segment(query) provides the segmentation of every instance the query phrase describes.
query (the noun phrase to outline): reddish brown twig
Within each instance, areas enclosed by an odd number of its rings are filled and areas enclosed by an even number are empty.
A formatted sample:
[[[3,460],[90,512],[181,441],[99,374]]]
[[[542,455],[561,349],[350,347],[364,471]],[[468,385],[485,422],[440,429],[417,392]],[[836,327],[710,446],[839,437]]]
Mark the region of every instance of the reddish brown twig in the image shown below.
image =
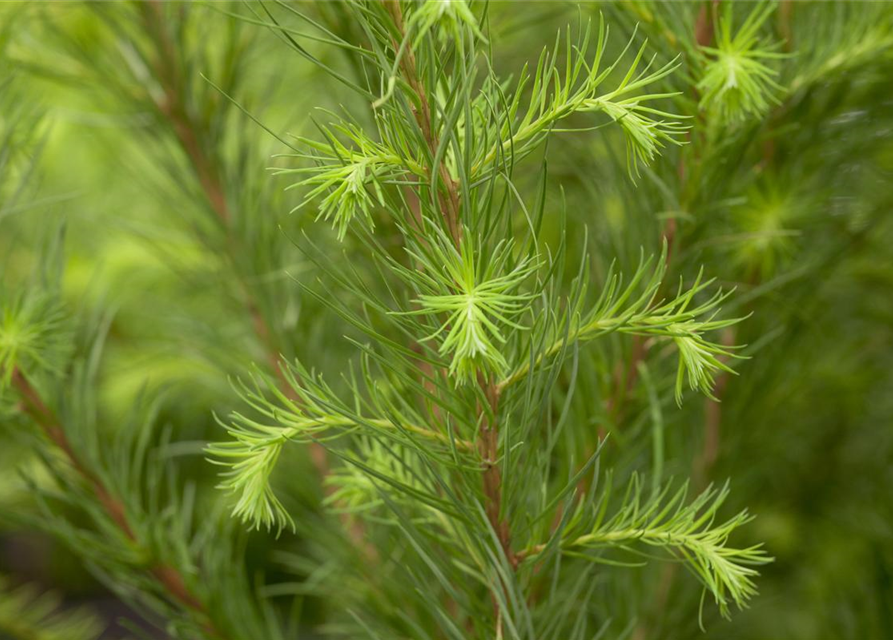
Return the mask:
[[[703,488],[706,476],[705,462],[709,457],[711,466],[719,446],[719,424],[720,412],[718,403],[707,399],[708,412],[714,411],[714,417],[706,420],[704,444],[701,452],[692,463],[695,489],[699,493]],[[698,46],[709,46],[715,37],[714,25],[717,17],[718,0],[711,0],[701,5],[694,28],[695,41]],[[679,564],[666,564],[662,569],[654,602],[652,606],[654,613],[664,611],[679,568]],[[690,194],[695,179],[690,174],[682,156],[679,162],[678,172],[680,181],[683,185],[683,193]],[[635,628],[632,635],[632,640],[645,640],[648,636],[649,629],[646,621],[642,621]],[[714,390],[715,398],[720,399],[726,387],[727,374],[723,371],[717,378]],[[665,229],[665,237],[668,237],[668,244],[672,246],[676,233],[675,221],[668,235]],[[724,344],[731,345],[734,341],[724,341],[731,335],[727,332],[723,334]],[[696,149],[695,160],[700,162],[700,155]],[[692,88],[695,98],[698,98],[698,89]],[[668,266],[672,254],[668,252]],[[711,404],[716,406],[711,409]]]
[[[606,410],[612,418],[611,422],[615,427],[622,422],[627,399],[634,388],[638,377],[639,365],[648,353],[649,344],[643,336],[633,335],[631,357],[624,368],[622,361],[618,363],[614,370],[613,381],[613,392],[606,402]],[[667,246],[665,268],[668,272],[675,252],[675,244],[677,232],[677,224],[676,219],[671,217],[667,219],[662,232],[662,237]],[[661,292],[665,286],[661,282]],[[661,298],[660,293],[657,298]]]
[[[148,0],[141,5],[148,30],[157,42],[159,59],[156,71],[164,93],[164,100],[155,101],[158,109],[171,123],[176,136],[182,148],[187,155],[212,208],[223,224],[228,225],[230,216],[226,197],[217,169],[204,150],[198,137],[186,104],[182,100],[184,83],[176,57],[176,48],[165,26],[165,19],[159,0]]]
[[[406,42],[400,62],[401,72],[418,100],[418,105],[412,106],[415,118],[429,149],[432,158],[436,157],[440,144],[440,138],[433,124],[431,108],[427,93],[419,78],[415,56],[410,44]],[[459,214],[460,208],[459,185],[452,177],[444,163],[440,162],[437,168],[437,178],[433,175],[429,176],[433,188],[437,193],[441,211],[450,234],[458,246],[462,236]],[[384,0],[384,6],[388,11],[401,38],[405,40],[407,36],[401,8],[398,0]],[[444,192],[437,188],[438,179],[442,183]],[[400,45],[395,42],[394,47],[399,53]]]
[[[502,517],[502,473],[498,462],[499,454],[499,411],[500,389],[496,383],[479,374],[478,381],[487,402],[488,407],[480,407],[480,426],[478,447],[484,466],[482,482],[485,499],[485,511],[489,522],[496,534],[505,556],[513,568],[517,568],[519,561],[511,547],[509,522]],[[426,141],[431,157],[436,157],[441,141],[432,121],[430,103],[425,90],[419,78],[414,52],[408,42],[404,42],[402,57],[400,61],[401,73],[417,98],[418,106],[413,106],[414,116]],[[462,241],[460,213],[459,183],[451,177],[445,165],[441,163],[437,168],[439,179],[446,193],[438,191],[441,213],[455,245],[459,247]],[[384,5],[392,19],[401,39],[405,41],[407,35],[399,0],[384,0]],[[432,188],[437,189],[435,178],[431,176]],[[395,51],[400,51],[400,43],[394,42]],[[501,624],[501,618],[497,609],[497,624]]]
[[[12,371],[12,385],[20,395],[22,411],[38,425],[49,440],[60,449],[72,467],[90,487],[97,500],[112,521],[129,541],[142,546],[137,534],[129,522],[124,504],[116,498],[97,475],[84,465],[72,446],[62,426],[52,411],[24,375],[17,368]],[[209,634],[218,638],[223,637],[210,620],[207,609],[200,599],[189,589],[182,574],[173,566],[162,563],[157,563],[148,568],[148,572],[174,601],[203,617],[202,623]]]
[[[705,398],[704,440],[701,452],[694,464],[694,473],[695,485],[699,490],[707,485],[710,472],[718,457],[720,446],[720,430],[722,418],[722,411],[721,402],[727,386],[729,374],[723,370],[716,378],[713,393],[716,399]],[[721,343],[728,348],[735,344],[735,332],[732,327],[728,327],[721,333]]]
[[[792,18],[794,10],[794,2],[791,0],[781,0],[779,8],[778,19],[778,29],[783,40],[783,47],[786,52],[792,52],[794,44],[793,40]]]
[[[157,104],[159,111],[169,120],[179,143],[196,172],[207,200],[226,232],[226,241],[230,257],[234,258],[239,252],[238,239],[232,232],[230,212],[219,171],[210,156],[204,150],[196,133],[198,129],[182,98],[183,83],[176,60],[175,47],[167,31],[159,0],[149,0],[144,5],[147,10],[145,16],[147,28],[158,44],[159,58],[156,72],[164,90],[165,101]],[[267,320],[243,278],[239,278],[238,283],[254,332],[264,349],[269,367],[277,379],[279,388],[287,397],[298,402],[302,400],[292,387],[283,371],[278,344]],[[308,447],[310,460],[321,481],[323,494],[330,497],[336,489],[324,483],[331,471],[327,450],[320,443],[312,442]],[[357,549],[363,549],[368,560],[377,558],[376,550],[368,544],[362,523],[345,512],[338,516]]]
[[[618,366],[614,373],[614,392],[607,402],[607,410],[613,417],[613,424],[619,424],[622,420],[625,403],[637,380],[639,364],[648,353],[644,338],[636,335],[633,339],[632,355],[626,367]],[[702,3],[695,22],[694,29],[695,42],[699,46],[709,46],[714,40],[714,25],[718,3],[718,0],[713,0]],[[662,235],[667,244],[666,268],[668,272],[676,248],[677,222],[674,216],[666,219]],[[685,156],[681,155],[679,160],[677,171],[679,179],[683,185],[682,194],[689,194],[692,180],[685,162]],[[697,88],[692,88],[696,99],[698,95]]]
[[[702,3],[697,16],[694,28],[695,41],[698,46],[708,46],[713,42],[714,36],[714,25],[718,4],[718,0],[712,0],[712,2],[706,3]]]
[[[482,410],[482,414],[478,447],[485,466],[483,474],[483,488],[486,501],[485,509],[488,519],[496,534],[506,558],[514,569],[518,567],[519,560],[512,549],[509,524],[502,516],[502,474],[498,459],[499,455],[498,438],[498,418],[500,395],[497,385],[484,379],[480,375],[479,382],[486,395],[489,411]]]
[[[141,5],[148,33],[157,43],[159,57],[155,71],[164,93],[164,99],[155,103],[159,111],[169,122],[179,143],[195,171],[210,207],[226,231],[229,251],[232,256],[238,253],[237,240],[231,231],[231,215],[225,190],[220,179],[220,172],[212,158],[207,154],[196,132],[198,128],[183,99],[184,82],[177,63],[176,48],[165,25],[165,19],[159,0],[147,0]],[[276,376],[282,391],[294,399],[295,395],[282,372],[278,348],[269,325],[260,308],[244,281],[240,279],[240,288],[254,331],[264,348],[270,368]],[[316,443],[310,443],[310,459],[322,479],[329,475],[330,467],[325,449]]]

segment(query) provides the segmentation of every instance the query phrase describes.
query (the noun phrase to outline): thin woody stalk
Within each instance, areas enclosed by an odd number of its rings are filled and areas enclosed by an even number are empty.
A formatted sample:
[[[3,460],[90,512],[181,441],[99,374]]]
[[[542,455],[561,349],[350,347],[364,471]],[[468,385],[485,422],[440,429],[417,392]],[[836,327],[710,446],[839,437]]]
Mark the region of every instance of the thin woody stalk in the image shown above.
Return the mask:
[[[415,57],[411,45],[407,42],[404,47],[400,63],[401,72],[418,100],[418,107],[413,106],[413,113],[425,139],[432,158],[436,156],[440,143],[439,135],[434,129],[430,102],[424,87],[419,79]],[[441,162],[437,168],[437,177],[433,176],[434,168],[429,171],[432,188],[437,192],[441,211],[450,234],[457,246],[461,240],[462,234],[460,222],[460,206],[459,185],[451,176],[445,164]],[[402,39],[407,37],[402,11],[398,0],[384,0],[384,5],[391,17]],[[442,183],[445,194],[437,186],[438,179]],[[400,44],[395,42],[395,51],[400,51]]]
[[[479,450],[486,466],[483,475],[484,492],[487,499],[486,512],[491,525],[496,533],[506,557],[513,568],[517,568],[520,560],[512,549],[509,522],[502,517],[502,474],[498,460],[499,453],[498,448],[498,417],[500,394],[499,386],[491,381],[486,381],[481,378],[479,382],[487,398],[489,412],[482,418],[479,446]]]
[[[202,189],[211,208],[225,230],[229,259],[233,258],[238,251],[237,238],[233,235],[231,225],[231,214],[225,190],[220,179],[219,170],[204,150],[196,133],[197,129],[182,99],[183,81],[176,62],[175,47],[165,26],[160,0],[148,0],[141,5],[148,33],[156,41],[159,57],[156,73],[164,92],[164,101],[155,101],[159,112],[169,121],[179,143],[195,171]],[[296,398],[281,369],[278,350],[272,331],[257,302],[243,278],[239,277],[237,282],[255,334],[263,345],[269,366],[284,393]],[[321,479],[329,475],[330,467],[325,449],[317,443],[310,443],[309,451],[312,462]],[[236,275],[240,276],[238,269],[232,269]]]
[[[219,176],[219,170],[203,149],[196,132],[196,127],[182,99],[182,80],[176,63],[175,49],[164,23],[164,18],[159,0],[149,0],[142,4],[146,28],[158,45],[159,61],[156,73],[163,86],[165,101],[156,104],[158,111],[169,120],[179,143],[193,167],[210,206],[226,233],[227,258],[232,262],[240,250],[238,239],[232,232],[231,215],[225,191]],[[246,281],[236,267],[231,270],[236,276],[236,282],[255,334],[263,346],[269,367],[276,377],[277,387],[294,402],[299,400],[283,371],[277,344],[273,333]],[[328,496],[335,490],[323,481],[332,473],[326,448],[317,442],[309,442],[308,449],[310,460],[321,482],[323,493]],[[365,540],[366,534],[362,522],[342,512],[338,517],[353,542],[366,553],[366,559],[375,559],[376,552]]]
[[[197,128],[182,100],[182,81],[175,58],[175,47],[165,26],[160,0],[149,0],[142,4],[147,30],[158,45],[159,61],[156,73],[163,86],[165,101],[156,105],[160,113],[168,119],[183,150],[192,164],[209,204],[222,225],[226,235],[227,257],[233,263],[240,250],[238,238],[232,233],[231,214],[224,188],[220,179],[219,169],[203,149],[196,132]],[[245,279],[233,264],[237,285],[256,336],[263,346],[269,367],[276,377],[277,385],[286,396],[295,401],[300,401],[283,371],[277,343],[269,324]],[[323,481],[332,473],[326,448],[318,442],[310,442],[307,449],[312,464],[321,482],[323,493],[328,496],[335,490]],[[340,513],[339,519],[353,542],[364,552],[367,560],[375,559],[377,555],[373,547],[366,542],[366,533],[362,522],[346,513]]]
[[[705,421],[705,437],[704,450],[692,463],[697,479],[697,486],[703,486],[705,475],[699,473],[707,456],[706,449],[708,445],[718,447],[718,441],[711,437],[715,433],[718,439],[718,425],[714,431],[709,424],[714,420],[718,423],[721,414],[719,403],[708,398],[705,402],[707,417]],[[710,45],[714,39],[714,27],[718,2],[702,2],[694,26],[695,43],[700,47]],[[615,411],[616,424],[621,420],[623,405],[629,392],[634,387],[640,364],[647,354],[647,346],[636,336],[635,348],[627,370],[627,380],[621,393],[619,401],[610,407]],[[663,568],[658,586],[654,608],[658,611],[664,610],[678,570],[677,565],[670,564]],[[677,172],[683,185],[682,193],[689,199],[695,181],[693,173],[685,164],[685,155],[680,155]],[[671,247],[678,242],[676,218],[670,217],[665,223],[663,236]],[[644,618],[634,629],[632,636],[633,640],[643,640],[648,635],[648,619]],[[716,397],[720,399],[725,389],[727,374],[723,372],[717,380]],[[697,145],[693,147],[695,161],[699,165],[701,160]],[[667,254],[667,269],[669,270],[671,259],[675,252]],[[697,88],[693,88],[694,98],[699,99]],[[715,416],[710,416],[711,412],[715,412]]]
[[[159,64],[156,70],[165,95],[165,100],[157,103],[158,110],[169,119],[179,142],[188,156],[203,189],[213,210],[225,227],[229,224],[230,214],[225,194],[217,170],[203,150],[190,117],[182,99],[183,80],[176,62],[176,50],[164,24],[165,20],[159,0],[148,0],[140,4],[149,33],[158,42]]]
[[[38,392],[18,369],[12,371],[12,384],[21,397],[21,410],[38,425],[50,441],[61,450],[72,467],[90,487],[96,498],[109,517],[129,541],[141,547],[143,546],[128,519],[124,505],[107,487],[98,476],[85,466],[75,451],[62,426],[56,416],[40,396]],[[203,618],[202,623],[206,631],[215,638],[225,638],[211,621],[206,606],[187,586],[183,576],[174,566],[156,562],[148,568],[148,572],[165,591],[170,595],[172,600]]]
[[[487,502],[485,508],[489,522],[496,533],[505,556],[513,567],[517,567],[518,561],[511,547],[509,523],[502,517],[502,474],[498,461],[499,453],[498,414],[501,389],[495,381],[479,375],[478,382],[487,400],[488,408],[479,408],[482,415],[478,444],[478,449],[485,465],[483,476],[483,490]],[[400,68],[405,80],[418,99],[418,108],[413,108],[414,115],[427,144],[431,156],[435,157],[441,142],[432,122],[430,102],[418,75],[416,60],[411,45],[406,41],[407,35],[399,0],[383,0],[384,5],[391,17],[402,41],[404,41],[400,63]],[[459,184],[449,173],[443,162],[437,167],[439,179],[447,193],[438,192],[441,211],[454,244],[459,247],[462,241],[460,218]],[[432,188],[437,189],[436,181],[432,175]],[[395,49],[399,54],[401,45],[395,42]]]

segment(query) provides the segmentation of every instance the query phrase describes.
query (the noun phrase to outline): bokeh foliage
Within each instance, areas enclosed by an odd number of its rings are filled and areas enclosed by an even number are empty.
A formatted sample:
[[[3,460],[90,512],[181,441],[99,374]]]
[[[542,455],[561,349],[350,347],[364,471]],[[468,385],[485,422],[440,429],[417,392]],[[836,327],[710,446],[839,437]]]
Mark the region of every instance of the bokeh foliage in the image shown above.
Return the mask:
[[[803,638],[887,638],[893,636],[893,470],[893,227],[893,7],[881,2],[402,3],[424,82],[435,82],[439,59],[453,71],[433,100],[456,115],[453,147],[480,151],[461,159],[442,152],[454,176],[496,184],[466,215],[465,252],[453,248],[454,228],[413,228],[411,215],[450,206],[419,186],[431,175],[425,163],[395,169],[393,157],[425,158],[400,123],[413,114],[379,2],[0,4],[0,389],[0,491],[6,580],[0,593],[0,634],[24,637],[97,637],[106,587],[149,622],[128,634],[193,638],[412,637]],[[473,447],[477,374],[524,388],[509,405],[525,430],[503,436],[506,511],[522,566],[517,592],[479,586],[511,582],[497,521],[449,490],[480,491]],[[494,114],[517,103],[517,127],[493,115],[472,145],[469,122],[450,86],[484,96]],[[697,550],[747,550],[759,543],[774,560],[751,578]],[[11,585],[25,580],[93,601],[94,614],[34,605],[38,592]],[[243,498],[236,511],[261,528],[253,531],[229,515],[236,500],[218,489],[220,463],[233,451],[249,464],[222,483]],[[653,561],[671,536],[688,541],[689,563]],[[405,373],[416,359],[446,373],[421,382]],[[498,610],[518,612],[518,629],[493,623]],[[269,429],[276,448],[258,448],[257,424]],[[667,525],[655,517],[667,503],[680,509]],[[575,534],[564,548],[549,537],[556,530]],[[386,348],[410,335],[415,351]],[[536,83],[553,66],[561,84]],[[693,500],[716,519],[685,511]],[[37,550],[14,558],[23,538]],[[555,365],[540,371],[536,347]],[[470,61],[454,49],[477,49]],[[539,554],[548,560],[524,574]]]

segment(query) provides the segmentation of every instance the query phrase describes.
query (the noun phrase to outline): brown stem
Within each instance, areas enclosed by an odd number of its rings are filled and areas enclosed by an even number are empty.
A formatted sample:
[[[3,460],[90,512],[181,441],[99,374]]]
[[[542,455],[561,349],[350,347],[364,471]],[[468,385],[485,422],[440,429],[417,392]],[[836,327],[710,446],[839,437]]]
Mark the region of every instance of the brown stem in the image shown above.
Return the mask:
[[[24,375],[17,368],[12,371],[12,384],[22,398],[22,409],[42,430],[48,439],[61,450],[72,467],[89,485],[97,500],[110,518],[129,541],[142,546],[133,528],[129,522],[124,504],[112,494],[99,477],[85,466],[74,450],[64,430],[55,415]],[[218,639],[223,637],[210,621],[207,609],[201,601],[187,586],[182,574],[173,566],[162,563],[156,563],[147,570],[170,596],[173,600],[204,617],[205,630]]]
[[[724,371],[717,377],[713,392],[716,400],[705,399],[705,411],[704,440],[701,452],[692,463],[693,486],[697,495],[706,488],[711,470],[716,461],[720,445],[720,430],[722,414],[721,403],[727,385],[729,374]],[[666,564],[662,569],[654,601],[652,607],[654,612],[661,612],[666,608],[679,567],[679,564]],[[631,640],[646,640],[648,633],[647,621],[643,621],[635,629]],[[723,331],[721,341],[726,347],[735,344],[735,332],[731,327]]]
[[[781,0],[778,15],[778,28],[783,40],[783,45],[784,51],[789,52],[793,51],[793,32],[791,23],[794,9],[794,3],[790,0]]]
[[[721,401],[727,385],[729,374],[724,371],[717,376],[713,392],[716,400],[705,399],[704,441],[700,456],[695,461],[694,468],[695,486],[700,489],[706,486],[710,472],[715,463],[718,456],[720,445],[720,430],[722,418]],[[728,348],[736,343],[734,327],[724,329],[721,335],[721,343]]]
[[[500,392],[498,384],[479,375],[478,383],[483,391],[488,404],[487,408],[481,407],[481,424],[478,443],[478,449],[485,465],[482,478],[486,515],[511,566],[517,568],[519,561],[511,546],[509,522],[502,517],[502,474],[498,463],[499,451],[498,419]],[[409,43],[404,42],[403,56],[400,61],[401,72],[418,100],[418,106],[413,106],[413,113],[428,146],[431,157],[436,157],[440,144],[440,139],[433,125],[430,104],[427,94],[419,78],[415,56]],[[460,208],[459,185],[450,175],[442,161],[437,168],[439,179],[445,190],[445,194],[437,189],[436,181],[432,176],[432,188],[437,190],[441,211],[454,243],[458,248],[463,240],[460,222]],[[407,36],[399,0],[382,0],[401,38],[405,41]],[[501,616],[494,596],[493,600],[498,629],[501,624]],[[394,42],[394,49],[399,52],[401,44]]]
[[[612,416],[611,423],[616,427],[622,422],[624,409],[628,395],[632,392],[638,377],[638,365],[644,358],[647,352],[647,345],[644,337],[635,335],[632,340],[632,350],[630,360],[624,368],[622,361],[618,362],[614,370],[613,379],[614,391],[605,404],[608,414]],[[600,434],[603,438],[606,434]]]
[[[158,45],[159,60],[156,66],[156,74],[162,86],[164,101],[156,101],[156,106],[161,114],[167,118],[181,147],[191,163],[210,206],[226,230],[230,256],[235,256],[238,252],[237,243],[231,229],[231,217],[225,190],[220,179],[219,171],[210,157],[204,150],[197,134],[198,129],[182,97],[184,84],[176,58],[176,48],[165,25],[165,17],[159,0],[146,0],[141,4],[147,29]],[[295,394],[280,370],[279,352],[269,325],[248,287],[240,280],[240,289],[255,333],[264,347],[269,365],[279,381],[280,389],[290,397]],[[325,448],[316,443],[310,443],[310,458],[319,476],[324,479],[331,472]]]
[[[166,28],[160,0],[146,0],[143,4],[145,21],[150,34],[158,43],[159,57],[156,72],[164,92],[164,101],[156,103],[159,112],[168,119],[183,150],[195,170],[204,193],[212,209],[226,231],[226,239],[230,260],[239,253],[237,237],[232,233],[230,210],[218,170],[211,158],[205,152],[196,133],[198,127],[192,118],[182,97],[183,84],[176,58],[176,49]],[[280,390],[290,398],[297,401],[301,401],[282,371],[278,347],[268,322],[243,278],[239,278],[240,290],[255,334],[264,347],[269,367],[276,376]],[[354,545],[366,552],[366,559],[376,559],[377,553],[367,542],[362,522],[345,513],[339,516]],[[308,449],[311,463],[322,481],[329,476],[331,469],[326,449],[319,443],[311,442]],[[323,494],[330,495],[336,490],[323,484]]]
[[[411,45],[407,42],[404,46],[403,54],[400,60],[401,72],[418,100],[418,106],[412,105],[414,116],[426,142],[432,158],[436,157],[440,144],[440,138],[433,125],[430,102],[418,75],[416,60]],[[437,187],[435,176],[429,176],[433,188],[438,194],[441,211],[450,234],[457,246],[461,240],[462,233],[459,217],[460,206],[459,185],[451,176],[445,164],[441,162],[437,168],[438,177],[446,193],[441,192]],[[407,36],[401,8],[398,0],[384,0],[384,6],[388,11],[401,38],[405,40]],[[394,42],[395,51],[399,51],[401,44]]]
[[[708,0],[701,5],[701,9],[698,13],[698,17],[695,23],[695,42],[702,47],[709,47],[713,42],[714,33],[713,24],[716,19],[716,12],[719,7],[719,0]]]
[[[715,451],[719,445],[719,404],[708,399],[707,411],[715,410],[715,424],[709,417],[705,423],[704,451],[692,462],[692,473],[695,487],[699,493],[704,484],[703,462],[709,455],[706,451]],[[712,45],[715,35],[714,24],[719,6],[719,0],[708,0],[702,5],[695,24],[695,39],[699,46],[705,47]],[[667,564],[662,568],[655,597],[651,607],[652,614],[655,618],[666,608],[679,568],[679,564]],[[689,185],[694,185],[695,179],[689,172],[685,164],[685,156],[680,156],[678,169],[679,179],[683,186],[683,193],[690,194]],[[632,640],[644,640],[649,637],[648,620],[642,620],[633,631]],[[717,378],[714,394],[716,398],[721,398],[725,388],[728,375],[723,371]],[[673,222],[672,228],[665,228],[664,234],[671,249],[676,236],[676,221],[671,218],[666,223]],[[723,342],[727,345],[734,344],[734,333],[723,332]],[[694,160],[700,164],[701,156],[696,146]],[[667,267],[673,253],[667,253]],[[696,99],[698,96],[697,88],[692,88]],[[716,459],[713,453],[710,464]],[[710,408],[710,404],[715,405],[715,409]],[[731,336],[730,341],[725,340]]]
[[[498,463],[499,451],[498,416],[500,395],[497,384],[485,380],[479,375],[479,383],[484,390],[487,399],[489,411],[483,410],[478,444],[478,448],[484,464],[483,489],[486,500],[485,510],[489,521],[495,532],[505,555],[513,568],[517,568],[519,561],[511,546],[509,522],[502,517],[502,478],[501,469]]]
[[[171,123],[178,140],[189,158],[201,185],[213,210],[225,226],[229,223],[230,215],[224,190],[216,167],[203,149],[187,107],[183,100],[184,82],[177,63],[175,46],[165,26],[165,19],[159,0],[147,0],[141,4],[144,11],[145,20],[151,34],[158,43],[159,61],[157,72],[164,94],[164,101],[156,101],[157,108]]]
[[[619,362],[614,372],[614,392],[607,400],[606,409],[613,418],[612,422],[616,426],[622,422],[623,414],[628,396],[632,391],[638,378],[639,364],[647,354],[649,345],[643,336],[634,336],[631,358],[625,368]],[[671,217],[666,220],[662,233],[662,237],[667,246],[667,253],[665,263],[665,267],[668,272],[674,253],[674,247],[677,231],[677,223],[675,218]],[[680,173],[684,173],[684,169],[680,169]],[[663,290],[663,282],[660,289]],[[661,297],[660,293],[657,297]]]

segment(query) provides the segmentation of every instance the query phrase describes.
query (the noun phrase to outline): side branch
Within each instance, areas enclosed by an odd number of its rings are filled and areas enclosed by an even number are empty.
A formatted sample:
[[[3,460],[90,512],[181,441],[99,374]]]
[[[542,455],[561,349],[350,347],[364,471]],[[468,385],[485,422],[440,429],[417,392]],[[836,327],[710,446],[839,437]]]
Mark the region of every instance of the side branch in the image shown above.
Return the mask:
[[[109,490],[97,475],[87,468],[78,457],[57,418],[30,383],[18,369],[14,369],[12,375],[12,384],[22,398],[22,409],[42,430],[48,439],[62,451],[68,461],[75,470],[88,484],[99,502],[110,518],[129,541],[139,545],[140,542],[126,515],[125,507]],[[210,623],[207,609],[200,599],[190,591],[181,573],[173,566],[157,562],[147,570],[162,588],[179,604],[205,618],[205,628],[213,637],[222,638],[218,630]]]
[[[160,60],[156,71],[164,92],[164,101],[156,101],[157,108],[170,122],[180,145],[189,158],[212,209],[225,226],[229,224],[230,214],[225,193],[217,169],[202,147],[183,99],[182,92],[184,83],[176,62],[176,49],[165,27],[164,18],[159,0],[148,0],[141,4],[148,31],[157,42]]]
[[[688,373],[691,385],[710,397],[715,372],[720,370],[734,373],[724,360],[736,357],[731,346],[713,343],[703,337],[706,332],[730,326],[739,322],[742,318],[720,320],[714,319],[722,303],[731,292],[718,291],[706,302],[692,306],[696,295],[704,291],[713,281],[701,282],[701,275],[685,293],[680,286],[677,296],[668,302],[654,303],[662,285],[662,278],[665,268],[662,264],[655,273],[642,295],[630,302],[636,282],[642,277],[643,271],[641,267],[630,285],[622,292],[618,291],[617,277],[612,277],[605,287],[602,297],[595,307],[568,335],[555,341],[532,360],[520,365],[497,385],[500,392],[524,379],[532,372],[573,344],[588,342],[610,333],[623,333],[636,336],[672,339],[679,352],[680,363],[677,376],[677,402],[681,402],[683,374]]]
[[[221,181],[219,169],[203,148],[196,132],[198,128],[187,110],[182,94],[184,82],[177,65],[175,46],[165,25],[160,0],[148,0],[141,4],[147,30],[158,46],[159,60],[155,71],[162,86],[164,97],[163,101],[156,101],[156,106],[161,114],[167,118],[182,149],[192,165],[207,200],[225,230],[228,251],[232,257],[237,251],[237,242],[231,230],[231,215],[225,190]],[[254,332],[266,352],[269,365],[279,381],[284,392],[288,393],[290,389],[281,371],[277,346],[269,324],[243,278],[238,278],[239,286]],[[311,461],[319,476],[324,479],[331,472],[326,450],[317,443],[310,443],[309,450]]]

